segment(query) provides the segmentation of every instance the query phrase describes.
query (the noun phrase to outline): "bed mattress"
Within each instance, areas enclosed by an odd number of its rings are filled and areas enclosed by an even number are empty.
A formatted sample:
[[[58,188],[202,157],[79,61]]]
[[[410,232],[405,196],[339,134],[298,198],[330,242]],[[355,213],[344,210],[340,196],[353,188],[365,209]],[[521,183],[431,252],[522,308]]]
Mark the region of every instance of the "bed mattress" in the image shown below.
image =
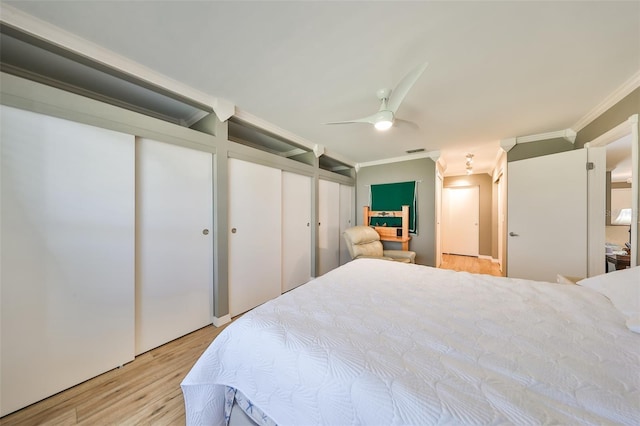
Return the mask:
[[[640,416],[640,335],[628,331],[624,317],[602,294],[577,286],[502,278],[442,270],[423,266],[371,259],[360,259],[349,263],[245,314],[224,330],[206,350],[182,383],[188,425],[225,424],[225,392],[228,387],[237,389],[275,423],[283,425],[318,424],[534,424],[549,423],[572,424],[636,424]]]

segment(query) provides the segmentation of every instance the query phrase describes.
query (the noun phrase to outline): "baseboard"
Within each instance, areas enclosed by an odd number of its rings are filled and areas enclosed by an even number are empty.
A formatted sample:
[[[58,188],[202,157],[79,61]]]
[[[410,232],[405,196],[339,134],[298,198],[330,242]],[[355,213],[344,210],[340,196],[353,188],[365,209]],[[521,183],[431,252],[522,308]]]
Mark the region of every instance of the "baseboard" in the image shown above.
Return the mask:
[[[214,316],[212,322],[215,327],[220,327],[230,322],[231,320],[231,318],[229,314],[228,314],[219,318]]]

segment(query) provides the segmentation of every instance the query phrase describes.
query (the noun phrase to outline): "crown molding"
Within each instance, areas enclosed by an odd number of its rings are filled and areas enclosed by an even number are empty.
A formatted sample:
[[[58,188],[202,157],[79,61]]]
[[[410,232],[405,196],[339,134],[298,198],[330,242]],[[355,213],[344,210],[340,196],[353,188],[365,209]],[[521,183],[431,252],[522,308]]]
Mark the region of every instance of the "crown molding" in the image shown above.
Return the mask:
[[[604,113],[640,86],[640,69],[634,75],[613,92],[607,96],[604,100],[571,127],[577,132],[578,132]]]
[[[504,139],[500,140],[500,146],[505,152],[509,152],[517,143],[517,142],[516,138],[506,138],[508,139]]]
[[[180,96],[210,107],[222,123],[234,114],[235,107],[232,103],[224,99],[212,96],[191,87],[157,72],[136,62],[51,24],[27,14],[20,10],[6,4],[2,4],[0,10],[0,22],[24,33],[46,41],[63,49],[85,57],[93,61],[163,89],[180,95]]]
[[[638,118],[638,113],[631,116],[624,122],[609,130],[595,139],[586,143],[585,148],[601,147],[605,146],[622,138],[623,137],[633,133],[633,127],[637,128]]]
[[[572,129],[566,129],[564,130],[544,133],[532,135],[516,137],[515,139],[517,144],[535,142],[545,140],[561,138],[566,140],[574,144],[576,136],[576,132]]]
[[[508,138],[500,140],[500,146],[505,152],[509,152],[515,145],[525,143],[537,142],[552,139],[564,139],[573,144],[574,144],[577,134],[573,129],[569,128],[569,129],[532,135],[523,136]]]
[[[408,161],[418,159],[429,158],[435,161],[434,156],[439,159],[440,155],[440,151],[430,151],[416,154],[412,154],[403,156],[384,159],[361,163],[356,163],[357,170],[361,169],[359,168],[367,167],[388,164],[392,163]]]

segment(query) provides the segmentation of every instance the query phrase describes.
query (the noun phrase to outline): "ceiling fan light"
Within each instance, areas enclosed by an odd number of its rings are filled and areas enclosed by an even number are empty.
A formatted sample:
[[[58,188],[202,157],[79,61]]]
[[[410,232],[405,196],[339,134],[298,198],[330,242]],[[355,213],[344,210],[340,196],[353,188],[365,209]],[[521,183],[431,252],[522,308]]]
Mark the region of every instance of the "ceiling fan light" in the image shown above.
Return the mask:
[[[381,121],[377,121],[374,125],[377,130],[382,131],[388,130],[388,129],[392,127],[393,123],[392,121],[386,120],[379,120]]]

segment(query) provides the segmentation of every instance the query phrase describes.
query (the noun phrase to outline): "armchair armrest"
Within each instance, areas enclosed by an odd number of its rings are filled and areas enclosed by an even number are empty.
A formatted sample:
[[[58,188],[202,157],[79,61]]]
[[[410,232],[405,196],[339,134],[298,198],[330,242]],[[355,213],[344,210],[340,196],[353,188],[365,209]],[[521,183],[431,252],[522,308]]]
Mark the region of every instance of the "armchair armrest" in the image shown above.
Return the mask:
[[[391,257],[385,256],[364,255],[363,255],[359,255],[361,256],[357,256],[356,259],[361,259],[365,258],[378,259],[394,261],[392,260],[396,260]]]
[[[412,251],[394,250],[384,250],[383,253],[385,257],[390,257],[397,261],[401,261],[411,263],[415,263],[415,259],[416,253]]]

